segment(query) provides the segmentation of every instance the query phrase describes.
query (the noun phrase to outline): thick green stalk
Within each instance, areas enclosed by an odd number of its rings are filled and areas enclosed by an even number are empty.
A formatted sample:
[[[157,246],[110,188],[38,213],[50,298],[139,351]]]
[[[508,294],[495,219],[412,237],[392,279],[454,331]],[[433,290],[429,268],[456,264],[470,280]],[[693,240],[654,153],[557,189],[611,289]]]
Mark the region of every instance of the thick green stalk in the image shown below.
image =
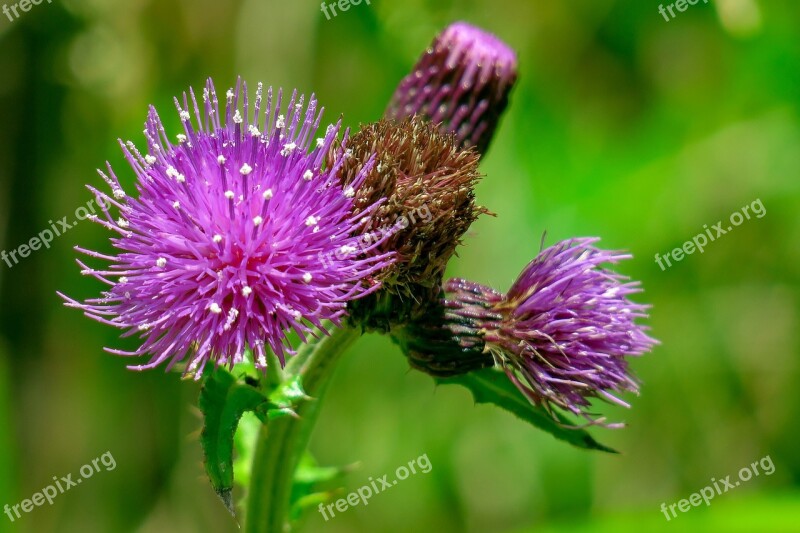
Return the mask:
[[[312,346],[308,345],[292,359],[285,369],[285,376],[301,375],[304,391],[313,399],[300,404],[297,410],[298,418],[286,417],[275,419],[262,427],[257,444],[248,494],[247,514],[245,526],[246,533],[281,533],[288,530],[291,495],[294,474],[300,459],[306,448],[328,384],[340,358],[346,350],[361,334],[360,330],[345,327],[331,331],[331,336],[325,336]]]

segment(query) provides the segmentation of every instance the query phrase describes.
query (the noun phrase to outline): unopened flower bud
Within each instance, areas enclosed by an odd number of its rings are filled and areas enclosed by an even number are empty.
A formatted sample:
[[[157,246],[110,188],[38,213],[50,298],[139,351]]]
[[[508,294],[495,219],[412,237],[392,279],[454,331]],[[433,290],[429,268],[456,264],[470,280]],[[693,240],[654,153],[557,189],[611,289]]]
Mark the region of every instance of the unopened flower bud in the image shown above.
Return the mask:
[[[411,73],[400,82],[385,114],[386,118],[401,119],[415,115],[421,115],[440,126],[443,131],[455,133],[461,146],[475,146],[479,153],[486,152],[499,120],[508,103],[508,97],[517,77],[517,57],[512,49],[495,36],[479,28],[463,22],[457,22],[449,26],[435,38],[431,45],[418,61]]]

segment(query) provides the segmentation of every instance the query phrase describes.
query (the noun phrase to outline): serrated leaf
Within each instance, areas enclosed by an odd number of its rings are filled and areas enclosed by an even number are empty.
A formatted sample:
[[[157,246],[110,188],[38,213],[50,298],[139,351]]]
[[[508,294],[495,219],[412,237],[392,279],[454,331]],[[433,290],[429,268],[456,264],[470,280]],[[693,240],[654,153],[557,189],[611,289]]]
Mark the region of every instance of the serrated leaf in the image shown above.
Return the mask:
[[[332,496],[340,489],[324,491],[320,489],[320,485],[339,479],[353,469],[353,465],[338,467],[329,467],[319,466],[311,454],[307,452],[302,456],[294,475],[291,500],[291,514],[292,520],[297,520],[306,509],[317,506],[330,500]]]
[[[231,514],[235,516],[232,495],[235,468],[233,460],[234,438],[245,413],[252,412],[256,418],[247,422],[248,427],[240,435],[243,440],[237,441],[237,452],[241,452],[240,448],[246,441],[256,442],[251,433],[260,429],[258,422],[265,424],[274,419],[290,416],[298,417],[295,408],[299,402],[310,399],[303,390],[301,378],[296,376],[273,387],[268,399],[261,391],[259,383],[248,370],[246,366],[234,368],[244,379],[238,380],[224,368],[217,368],[206,374],[199,402],[200,409],[204,416],[204,423],[201,439],[205,457],[205,469],[213,488]],[[237,470],[241,471],[243,462],[237,460]]]
[[[269,402],[255,387],[238,382],[229,372],[218,367],[206,376],[200,395],[199,406],[204,416],[204,423],[201,435],[201,443],[205,457],[205,469],[213,488],[231,514],[235,516],[232,500],[233,478],[233,455],[234,435],[242,415],[247,411],[254,411],[261,418],[265,416]]]
[[[491,368],[487,368],[458,376],[443,378],[434,378],[438,384],[455,384],[463,386],[470,390],[476,403],[492,404],[501,407],[534,426],[547,432],[557,438],[580,448],[597,450],[612,453],[619,452],[598,442],[585,430],[569,428],[573,424],[565,415],[555,413],[562,425],[556,422],[546,410],[531,403],[503,373]]]

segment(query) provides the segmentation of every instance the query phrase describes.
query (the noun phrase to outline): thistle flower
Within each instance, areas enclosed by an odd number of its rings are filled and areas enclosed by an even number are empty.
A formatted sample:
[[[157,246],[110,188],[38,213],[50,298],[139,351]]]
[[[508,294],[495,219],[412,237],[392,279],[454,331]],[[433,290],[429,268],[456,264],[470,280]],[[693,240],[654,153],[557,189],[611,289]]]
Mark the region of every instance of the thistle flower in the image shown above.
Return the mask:
[[[479,153],[485,153],[497,126],[500,116],[508,104],[508,96],[517,78],[517,57],[513,50],[495,36],[479,28],[463,22],[452,23],[436,37],[431,45],[418,61],[412,72],[401,81],[384,116],[398,120],[418,114],[440,125],[442,131],[455,133],[461,146],[475,146]]]
[[[112,263],[105,269],[95,270],[78,261],[84,272],[111,287],[99,297],[82,303],[64,296],[68,306],[75,307],[96,320],[125,330],[124,337],[140,334],[141,346],[132,353],[108,348],[109,353],[131,356],[151,355],[150,362],[129,368],[150,369],[169,359],[169,366],[188,358],[187,372],[199,377],[209,359],[222,366],[241,362],[246,347],[252,348],[258,369],[266,366],[266,344],[284,364],[285,353],[293,353],[286,334],[293,329],[302,339],[325,320],[339,323],[350,300],[368,295],[380,286],[372,275],[391,263],[391,253],[373,253],[380,241],[373,242],[358,256],[336,257],[322,265],[319,255],[356,245],[357,236],[380,200],[353,214],[354,200],[336,179],[342,159],[331,169],[324,164],[326,155],[334,148],[340,124],[330,125],[309,151],[322,114],[312,96],[304,112],[304,97],[293,93],[285,116],[281,110],[282,91],[273,103],[271,87],[264,101],[260,83],[251,110],[246,85],[239,81],[235,90],[228,90],[222,115],[214,87],[210,79],[204,89],[202,111],[190,89],[196,126],[192,121],[187,95],[175,100],[184,130],[176,144],[170,143],[156,110],[150,109],[145,131],[149,153],[143,156],[132,143],[121,143],[126,159],[137,175],[136,197],[128,196],[109,164],[107,173],[99,173],[112,189],[111,195],[89,187],[105,208],[94,220],[120,236],[111,240],[118,253],[111,256],[79,248],[80,253]],[[368,160],[349,186],[358,189],[373,164]],[[110,207],[119,211],[118,218],[112,215]]]
[[[459,148],[452,134],[442,133],[432,124],[420,117],[413,117],[399,122],[384,120],[364,126],[349,142],[339,174],[344,187],[348,188],[366,172],[362,185],[353,191],[355,214],[361,214],[385,196],[386,201],[377,207],[367,223],[367,231],[361,237],[364,247],[382,239],[377,249],[384,253],[396,253],[396,261],[375,276],[383,282],[383,288],[360,301],[349,304],[351,320],[369,328],[388,330],[393,324],[406,322],[425,310],[429,304],[437,301],[445,268],[464,234],[471,224],[485,209],[475,205],[473,188],[479,176],[478,169],[479,155],[473,150]],[[365,169],[365,163],[373,153],[378,163],[371,169]]]
[[[647,353],[657,342],[645,333],[646,327],[636,324],[636,318],[646,317],[647,306],[631,302],[627,296],[641,291],[639,284],[601,267],[604,263],[614,264],[631,256],[595,248],[596,237],[564,241],[543,251],[529,264],[506,294],[463,279],[449,280],[445,285],[446,294],[438,316],[414,326],[400,339],[410,350],[412,365],[438,375],[466,372],[487,365],[487,359],[492,360],[534,404],[540,404],[549,410],[555,406],[584,417],[593,423],[603,423],[604,419],[594,419],[588,411],[591,396],[629,407],[616,394],[628,391],[638,393],[638,385],[629,373],[627,357]],[[482,360],[477,353],[486,354]]]

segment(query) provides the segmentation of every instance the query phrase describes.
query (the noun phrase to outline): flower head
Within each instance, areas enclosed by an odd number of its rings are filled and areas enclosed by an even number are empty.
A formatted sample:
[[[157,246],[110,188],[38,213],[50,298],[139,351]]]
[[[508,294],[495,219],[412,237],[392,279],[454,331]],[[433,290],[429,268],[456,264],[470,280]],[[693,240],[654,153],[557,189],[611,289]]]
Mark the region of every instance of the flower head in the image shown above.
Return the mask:
[[[444,29],[418,61],[412,72],[401,81],[387,109],[386,117],[398,120],[418,114],[440,125],[442,130],[456,134],[459,143],[465,146],[475,146],[479,153],[484,153],[487,149],[499,120],[508,103],[508,96],[517,78],[517,57],[512,49],[495,36],[479,28],[463,22],[456,22]]]
[[[363,300],[350,304],[352,319],[368,327],[386,329],[394,323],[402,323],[415,316],[437,300],[445,268],[471,223],[487,209],[475,204],[474,187],[479,177],[478,169],[479,155],[473,150],[459,147],[453,135],[441,132],[433,125],[419,116],[399,121],[384,120],[366,125],[350,139],[340,172],[341,181],[347,189],[365,172],[365,165],[374,153],[377,164],[367,170],[361,186],[353,189],[355,212],[360,213],[383,197],[387,199],[374,210],[362,239],[365,244],[381,239],[379,251],[396,253],[396,261],[377,275],[383,284],[383,288]]]
[[[594,423],[602,423],[603,419],[594,420],[588,410],[590,397],[597,397],[628,407],[616,394],[627,391],[638,392],[638,385],[629,374],[627,356],[638,356],[647,352],[658,342],[646,335],[646,328],[636,323],[637,318],[646,317],[647,306],[634,303],[627,296],[641,291],[639,284],[601,267],[631,257],[620,253],[601,250],[593,246],[597,239],[586,238],[564,241],[543,251],[529,264],[506,294],[475,283],[460,279],[449,280],[445,285],[446,296],[442,303],[441,312],[432,320],[416,325],[404,336],[423,335],[427,338],[411,341],[411,363],[440,376],[467,371],[487,365],[477,354],[482,353],[493,360],[531,401],[548,409],[555,406],[585,417]]]
[[[227,92],[222,114],[213,84],[208,80],[200,108],[192,91],[176,103],[184,129],[176,144],[169,141],[156,111],[151,108],[145,130],[149,154],[143,156],[130,142],[121,146],[137,177],[135,196],[127,194],[109,164],[108,173],[99,172],[112,189],[111,195],[89,187],[105,207],[96,221],[119,235],[111,240],[118,252],[111,256],[81,249],[84,254],[111,262],[107,269],[95,270],[78,261],[84,272],[111,287],[98,298],[81,303],[66,297],[67,304],[102,322],[126,330],[125,336],[140,335],[142,345],[133,352],[107,350],[120,355],[151,356],[150,361],[133,369],[152,368],[170,359],[169,367],[189,357],[186,371],[199,377],[207,361],[231,365],[240,361],[247,346],[253,349],[257,368],[266,366],[266,345],[284,362],[284,352],[292,353],[287,334],[291,329],[304,338],[313,325],[322,328],[323,319],[337,323],[346,312],[346,302],[369,294],[380,286],[372,275],[392,262],[391,253],[375,253],[379,240],[355,256],[333,255],[331,261],[319,262],[319,255],[355,245],[357,235],[380,200],[353,214],[353,201],[336,178],[341,160],[331,169],[324,163],[329,150],[336,150],[339,124],[330,125],[309,151],[322,115],[313,96],[304,111],[304,98],[293,93],[284,115],[280,90],[274,102],[270,88],[264,100],[260,83],[251,107],[244,82]],[[358,188],[373,164],[369,161],[349,186]]]

